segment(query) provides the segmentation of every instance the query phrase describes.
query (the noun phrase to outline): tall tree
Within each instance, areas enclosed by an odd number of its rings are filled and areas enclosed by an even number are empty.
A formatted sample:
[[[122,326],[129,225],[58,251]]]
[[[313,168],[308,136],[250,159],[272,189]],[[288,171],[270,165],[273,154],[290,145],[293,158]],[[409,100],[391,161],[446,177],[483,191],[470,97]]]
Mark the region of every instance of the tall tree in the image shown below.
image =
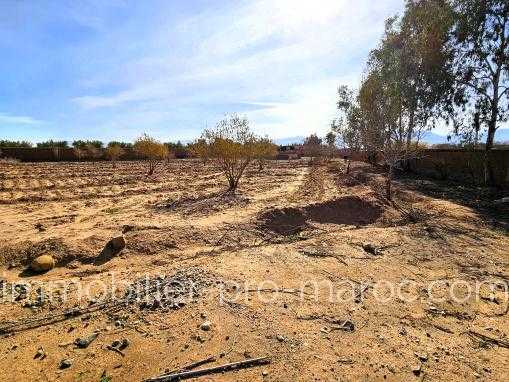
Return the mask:
[[[453,0],[455,15],[455,22],[451,42],[455,49],[455,53],[453,62],[456,85],[455,101],[466,110],[472,110],[473,122],[470,127],[479,129],[479,124],[487,127],[486,149],[488,153],[493,147],[495,134],[500,122],[508,120],[509,111],[509,2],[505,0]],[[489,183],[492,179],[492,169],[487,152],[485,164],[485,180]]]

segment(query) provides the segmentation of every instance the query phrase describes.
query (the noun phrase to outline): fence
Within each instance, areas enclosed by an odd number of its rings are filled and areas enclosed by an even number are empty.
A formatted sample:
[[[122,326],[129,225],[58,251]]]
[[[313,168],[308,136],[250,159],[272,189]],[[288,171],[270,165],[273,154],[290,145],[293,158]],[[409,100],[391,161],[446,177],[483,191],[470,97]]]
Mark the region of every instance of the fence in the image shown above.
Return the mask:
[[[509,188],[509,150],[502,150],[498,149],[488,152],[481,150],[469,151],[454,149],[429,149],[422,152],[419,158],[410,161],[410,169],[415,172],[441,179],[450,179],[473,184],[482,184],[484,181],[484,166],[485,156],[488,155],[493,171],[493,181],[496,186],[505,188]]]
[[[76,150],[72,148],[0,148],[1,157],[17,159],[23,162],[44,162],[67,161],[79,161],[106,160],[105,150],[101,149],[97,151],[97,156],[93,157],[89,155],[84,154],[80,156]],[[124,152],[119,159],[122,160],[133,160],[140,159],[139,155],[132,149],[124,149]]]

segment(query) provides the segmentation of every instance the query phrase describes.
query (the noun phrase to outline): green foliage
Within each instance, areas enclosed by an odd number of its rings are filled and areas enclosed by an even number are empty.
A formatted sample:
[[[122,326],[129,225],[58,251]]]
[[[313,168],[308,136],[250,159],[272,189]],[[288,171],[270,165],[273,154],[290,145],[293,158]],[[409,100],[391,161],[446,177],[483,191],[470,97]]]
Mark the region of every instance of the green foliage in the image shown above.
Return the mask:
[[[37,143],[37,148],[68,148],[69,146],[67,141],[61,141],[47,140],[49,141],[41,142]]]
[[[454,100],[459,109],[461,116],[456,115],[456,132],[461,134],[472,129],[479,131],[480,127],[487,127],[486,149],[490,150],[493,146],[495,132],[501,123],[509,118],[509,2],[505,0],[451,0],[455,16],[451,36],[451,43],[454,48],[453,66],[455,81],[455,95]]]
[[[114,141],[110,141],[107,146],[107,147],[118,146],[122,148],[123,149],[129,149],[133,148],[133,144],[129,142]]]
[[[27,141],[18,141],[4,140],[0,140],[0,148],[16,147],[17,148],[28,148],[32,147],[32,143]]]
[[[84,149],[88,147],[93,147],[97,149],[102,149],[104,145],[102,141],[96,140],[77,140],[73,141],[72,146],[75,148]]]

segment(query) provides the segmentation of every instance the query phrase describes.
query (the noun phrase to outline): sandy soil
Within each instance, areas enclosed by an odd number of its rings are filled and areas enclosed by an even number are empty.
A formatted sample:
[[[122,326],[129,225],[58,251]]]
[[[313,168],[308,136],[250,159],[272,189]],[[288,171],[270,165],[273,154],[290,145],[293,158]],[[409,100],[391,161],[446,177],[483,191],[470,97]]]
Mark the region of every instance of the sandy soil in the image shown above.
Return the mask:
[[[401,381],[422,380],[462,381],[469,380],[503,381],[509,376],[509,250],[506,211],[484,208],[490,195],[486,190],[471,190],[419,179],[398,180],[393,204],[381,197],[382,176],[365,164],[354,164],[352,174],[345,174],[342,162],[310,166],[306,161],[272,162],[262,171],[250,167],[236,196],[224,195],[225,179],[214,165],[178,160],[165,164],[154,177],[146,177],[143,162],[119,163],[115,170],[107,163],[1,164],[0,187],[0,332],[1,381],[140,381],[212,356],[217,360],[206,367],[262,356],[270,356],[271,364],[203,377],[199,381],[338,381],[377,380]],[[120,293],[147,274],[152,281],[175,276],[178,282],[195,286],[191,293],[184,287],[170,303],[149,293],[148,298],[125,305],[98,305],[109,301],[101,286],[117,283]],[[34,257],[49,252],[57,259],[57,267],[44,275],[33,275],[25,269]],[[35,328],[22,328],[21,324],[54,317],[68,309],[89,308],[94,311]],[[107,254],[102,248],[118,231],[125,234],[128,246],[119,254]],[[80,348],[72,342],[99,332],[98,338],[86,348]],[[128,339],[129,345],[120,353],[109,348],[113,341]],[[61,370],[60,362],[68,358],[72,366]],[[65,292],[48,288],[56,285],[67,286]],[[209,331],[199,328],[205,321],[212,323]],[[16,284],[31,283],[27,293]],[[85,289],[92,294],[79,299]]]

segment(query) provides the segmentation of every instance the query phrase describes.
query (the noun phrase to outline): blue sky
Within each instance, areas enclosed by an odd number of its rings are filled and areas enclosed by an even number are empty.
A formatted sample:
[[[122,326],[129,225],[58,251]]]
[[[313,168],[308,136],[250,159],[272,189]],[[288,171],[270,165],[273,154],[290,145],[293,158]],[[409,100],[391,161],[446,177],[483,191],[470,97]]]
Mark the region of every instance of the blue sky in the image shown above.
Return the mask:
[[[357,85],[365,65],[367,54],[380,40],[385,18],[403,10],[403,0],[372,1],[332,0],[301,1],[295,0],[242,1],[100,0],[0,0],[0,138],[39,140],[50,139],[71,139],[132,140],[144,132],[166,141],[195,139],[206,125],[212,126],[227,112],[246,113],[255,132],[277,138],[326,132],[335,113],[336,89],[339,84]]]

